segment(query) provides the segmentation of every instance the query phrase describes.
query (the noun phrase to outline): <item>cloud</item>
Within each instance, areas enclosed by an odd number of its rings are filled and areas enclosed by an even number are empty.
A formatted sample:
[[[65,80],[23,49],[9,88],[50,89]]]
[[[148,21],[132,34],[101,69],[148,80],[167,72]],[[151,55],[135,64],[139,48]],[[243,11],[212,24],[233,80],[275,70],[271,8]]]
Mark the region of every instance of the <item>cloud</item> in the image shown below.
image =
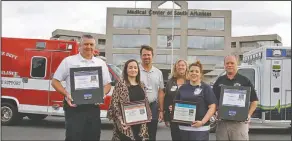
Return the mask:
[[[2,4],[2,36],[32,38],[50,38],[52,33],[56,29],[63,29],[106,34],[106,7],[124,7],[135,8],[135,1],[91,1],[77,2],[69,1],[52,1],[48,2],[40,1],[27,1],[22,2],[4,1]],[[232,10],[232,36],[244,36],[262,34],[279,34],[282,38],[283,45],[291,45],[291,1],[282,2],[284,1],[269,2],[237,1],[190,1],[188,4],[190,9]],[[152,3],[148,1],[136,1],[136,8],[150,8]],[[163,8],[171,8],[173,4],[165,4]]]

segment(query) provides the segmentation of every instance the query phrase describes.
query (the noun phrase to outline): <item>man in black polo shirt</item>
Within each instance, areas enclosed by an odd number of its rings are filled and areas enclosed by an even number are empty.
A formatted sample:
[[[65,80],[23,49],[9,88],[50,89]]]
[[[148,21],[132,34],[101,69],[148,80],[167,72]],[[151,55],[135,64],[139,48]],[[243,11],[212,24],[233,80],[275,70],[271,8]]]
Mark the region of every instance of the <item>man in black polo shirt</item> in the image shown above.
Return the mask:
[[[216,139],[219,140],[249,140],[248,129],[248,123],[250,122],[250,118],[257,106],[258,98],[255,91],[254,87],[251,82],[248,78],[238,73],[237,72],[237,60],[235,56],[226,56],[224,60],[224,66],[226,71],[226,75],[220,76],[216,81],[213,86],[213,90],[216,96],[218,101],[219,101],[220,97],[221,86],[225,85],[226,86],[246,86],[251,87],[250,105],[250,109],[249,109],[247,122],[228,121],[224,120],[219,120],[217,125],[216,134]]]

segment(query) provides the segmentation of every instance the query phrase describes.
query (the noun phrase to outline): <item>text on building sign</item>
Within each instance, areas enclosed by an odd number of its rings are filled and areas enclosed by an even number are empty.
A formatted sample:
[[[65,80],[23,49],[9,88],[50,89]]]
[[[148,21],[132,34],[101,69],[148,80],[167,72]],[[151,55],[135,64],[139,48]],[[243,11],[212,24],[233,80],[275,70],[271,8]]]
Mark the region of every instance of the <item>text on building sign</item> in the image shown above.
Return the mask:
[[[173,15],[173,11],[168,11],[158,10],[154,11],[156,10],[149,10],[147,13],[147,10],[127,10],[127,14],[133,14],[137,15],[135,14],[142,15],[151,15],[149,16],[154,15],[163,16],[167,15],[169,16]],[[211,12],[209,12],[193,10],[194,11],[174,11],[174,15],[177,16],[187,15],[190,16],[211,16]]]

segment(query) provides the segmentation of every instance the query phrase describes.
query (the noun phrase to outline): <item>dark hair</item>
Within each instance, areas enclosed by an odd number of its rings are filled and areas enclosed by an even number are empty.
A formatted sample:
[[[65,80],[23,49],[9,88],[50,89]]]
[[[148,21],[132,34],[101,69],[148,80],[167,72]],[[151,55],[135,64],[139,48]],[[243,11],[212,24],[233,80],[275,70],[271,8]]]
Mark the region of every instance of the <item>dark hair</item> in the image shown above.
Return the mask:
[[[153,48],[151,46],[147,45],[142,45],[140,49],[140,55],[142,55],[142,50],[144,49],[152,52],[152,56],[154,53],[153,52]]]
[[[131,59],[127,61],[124,66],[123,73],[123,77],[126,82],[126,84],[130,85],[130,83],[128,79],[128,75],[127,70],[129,63],[134,62],[136,62],[138,69],[138,73],[136,77],[136,81],[138,84],[139,86],[141,84],[140,79],[140,71],[139,64],[135,59]]]
[[[196,62],[189,65],[189,71],[192,66],[196,66],[199,67],[201,75],[202,73],[203,75],[203,69],[202,65],[198,59]]]

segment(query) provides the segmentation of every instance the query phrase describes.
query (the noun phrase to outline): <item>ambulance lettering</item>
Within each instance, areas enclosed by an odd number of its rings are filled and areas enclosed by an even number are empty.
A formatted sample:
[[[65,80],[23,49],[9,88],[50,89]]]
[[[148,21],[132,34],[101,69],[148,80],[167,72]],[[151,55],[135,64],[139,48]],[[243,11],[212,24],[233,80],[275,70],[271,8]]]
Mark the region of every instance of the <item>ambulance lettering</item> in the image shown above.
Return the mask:
[[[16,60],[16,59],[19,57],[11,53],[6,52],[2,52],[2,56],[6,56]]]
[[[18,72],[10,71],[1,71],[1,75],[13,76],[17,76],[18,74]]]

